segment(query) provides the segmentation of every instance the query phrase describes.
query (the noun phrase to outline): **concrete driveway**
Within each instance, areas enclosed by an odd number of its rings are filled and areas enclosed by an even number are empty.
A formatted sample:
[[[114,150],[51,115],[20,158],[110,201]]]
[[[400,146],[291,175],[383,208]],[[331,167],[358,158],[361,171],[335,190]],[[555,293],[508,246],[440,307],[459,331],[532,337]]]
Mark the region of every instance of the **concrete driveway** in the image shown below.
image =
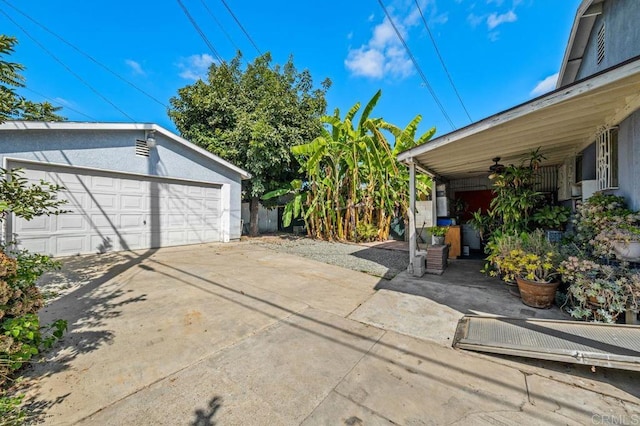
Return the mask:
[[[29,400],[47,424],[151,425],[298,424],[582,424],[613,419],[640,422],[640,375],[628,372],[549,369],[539,365],[457,351],[443,345],[356,321],[358,308],[373,296],[380,279],[361,273],[256,247],[247,242],[174,248],[125,255],[114,263],[112,273],[94,279],[54,302],[43,313],[44,321],[60,318],[69,320],[70,330],[47,361],[31,369]]]

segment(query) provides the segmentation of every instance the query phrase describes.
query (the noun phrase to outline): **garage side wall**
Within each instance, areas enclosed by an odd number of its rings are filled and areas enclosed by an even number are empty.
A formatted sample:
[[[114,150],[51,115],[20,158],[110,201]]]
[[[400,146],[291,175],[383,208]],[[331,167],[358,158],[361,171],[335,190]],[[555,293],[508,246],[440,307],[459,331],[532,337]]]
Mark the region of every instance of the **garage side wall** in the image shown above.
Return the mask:
[[[152,176],[175,178],[220,184],[224,185],[227,201],[222,203],[222,215],[227,217],[228,228],[222,231],[224,239],[239,239],[241,235],[241,177],[237,172],[227,168],[175,141],[157,132],[154,135],[158,145],[150,150],[149,157],[136,155],[135,147],[136,139],[145,140],[145,132],[125,130],[95,131],[25,130],[10,131],[5,130],[0,133],[0,164],[5,165],[6,158],[10,158],[54,164],[65,165]]]

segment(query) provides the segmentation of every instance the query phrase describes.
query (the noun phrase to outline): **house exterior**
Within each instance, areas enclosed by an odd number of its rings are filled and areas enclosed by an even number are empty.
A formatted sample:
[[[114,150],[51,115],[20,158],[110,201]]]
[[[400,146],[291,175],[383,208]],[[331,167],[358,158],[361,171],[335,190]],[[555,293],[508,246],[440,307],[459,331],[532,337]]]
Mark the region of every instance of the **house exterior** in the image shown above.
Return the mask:
[[[501,164],[516,164],[531,151],[539,148],[546,158],[543,178],[538,189],[560,202],[571,205],[598,191],[624,196],[632,209],[640,209],[640,29],[636,23],[640,16],[640,3],[636,0],[584,0],[578,8],[560,69],[557,87],[554,91],[434,139],[428,143],[402,153],[397,157],[408,166],[412,176],[417,172],[427,173],[446,186],[447,198],[473,200],[469,210],[488,205],[491,195],[491,182],[488,178],[489,168],[498,157]],[[415,245],[412,240],[409,270],[413,269]]]
[[[19,247],[56,256],[113,251],[141,249],[209,242],[222,242],[241,238],[241,181],[250,177],[248,173],[155,124],[52,122],[13,122],[0,124],[0,162],[5,169],[22,168],[29,181],[38,182],[42,179],[65,187],[57,196],[68,201],[64,208],[70,212],[57,216],[41,216],[28,221],[10,216],[4,221],[5,241],[17,241]]]

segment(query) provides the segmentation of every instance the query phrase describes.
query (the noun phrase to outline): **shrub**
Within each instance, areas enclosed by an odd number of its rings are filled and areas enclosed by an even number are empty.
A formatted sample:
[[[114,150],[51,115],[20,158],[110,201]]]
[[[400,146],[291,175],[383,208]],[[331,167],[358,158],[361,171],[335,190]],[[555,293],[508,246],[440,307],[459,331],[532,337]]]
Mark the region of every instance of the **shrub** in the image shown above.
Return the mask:
[[[67,326],[66,321],[58,320],[47,326],[41,326],[37,314],[38,310],[44,305],[43,297],[36,285],[37,279],[47,271],[60,266],[49,257],[29,252],[25,250],[12,251],[0,245],[0,422],[4,424],[18,425],[24,421],[26,414],[21,407],[22,395],[10,395],[8,384],[13,374],[42,350],[51,346],[55,340],[61,337]],[[0,170],[0,223],[10,211],[17,216],[28,220],[41,215],[56,215],[64,212],[60,208],[66,201],[56,199],[55,193],[63,187],[42,181],[38,184],[29,183],[20,170]]]

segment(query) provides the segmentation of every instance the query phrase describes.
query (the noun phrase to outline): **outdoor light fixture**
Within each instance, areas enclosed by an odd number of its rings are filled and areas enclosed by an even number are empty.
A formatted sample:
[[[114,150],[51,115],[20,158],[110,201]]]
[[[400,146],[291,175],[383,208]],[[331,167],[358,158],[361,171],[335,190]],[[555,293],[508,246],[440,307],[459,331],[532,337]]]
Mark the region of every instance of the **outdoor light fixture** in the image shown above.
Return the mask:
[[[150,130],[152,131],[146,131],[146,139],[145,137],[146,144],[148,148],[155,148],[157,144],[156,140],[154,137],[155,130]]]

